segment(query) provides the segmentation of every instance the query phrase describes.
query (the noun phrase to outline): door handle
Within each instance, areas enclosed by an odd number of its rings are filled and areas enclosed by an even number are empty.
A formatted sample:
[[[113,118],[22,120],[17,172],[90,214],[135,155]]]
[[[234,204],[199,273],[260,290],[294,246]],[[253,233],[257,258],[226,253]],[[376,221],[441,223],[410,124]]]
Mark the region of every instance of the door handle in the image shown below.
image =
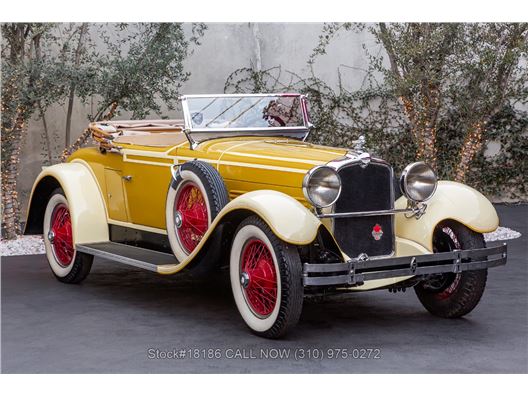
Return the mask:
[[[126,181],[130,181],[132,180],[132,176],[130,175],[125,175],[127,176],[122,176],[122,179]]]

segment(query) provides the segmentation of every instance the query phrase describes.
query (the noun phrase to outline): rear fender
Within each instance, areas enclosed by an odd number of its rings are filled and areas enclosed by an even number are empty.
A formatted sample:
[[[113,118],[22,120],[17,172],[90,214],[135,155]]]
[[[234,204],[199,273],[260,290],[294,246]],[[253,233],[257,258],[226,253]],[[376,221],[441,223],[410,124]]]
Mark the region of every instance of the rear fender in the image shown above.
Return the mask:
[[[43,221],[45,209],[52,192],[59,187],[63,190],[67,199],[72,222],[73,236],[73,242],[76,244],[102,242],[109,241],[109,236],[106,209],[100,188],[88,164],[80,160],[74,160],[74,162],[54,165],[44,168],[38,176],[33,186],[29,203],[25,234],[43,234]]]

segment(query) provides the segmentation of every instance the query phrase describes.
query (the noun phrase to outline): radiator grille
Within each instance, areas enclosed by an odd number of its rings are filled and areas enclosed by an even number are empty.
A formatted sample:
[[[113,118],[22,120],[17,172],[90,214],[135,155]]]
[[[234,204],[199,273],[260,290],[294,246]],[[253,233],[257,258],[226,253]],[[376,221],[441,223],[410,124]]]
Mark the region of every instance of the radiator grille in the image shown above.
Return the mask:
[[[338,171],[342,181],[342,192],[335,206],[335,213],[384,210],[392,209],[394,205],[393,184],[393,175],[391,167],[385,164],[371,162],[367,167],[363,168],[358,164],[347,165]],[[351,257],[355,257],[364,252],[369,256],[383,256],[392,254],[394,249],[393,215],[340,218],[334,219],[334,235],[342,250]]]

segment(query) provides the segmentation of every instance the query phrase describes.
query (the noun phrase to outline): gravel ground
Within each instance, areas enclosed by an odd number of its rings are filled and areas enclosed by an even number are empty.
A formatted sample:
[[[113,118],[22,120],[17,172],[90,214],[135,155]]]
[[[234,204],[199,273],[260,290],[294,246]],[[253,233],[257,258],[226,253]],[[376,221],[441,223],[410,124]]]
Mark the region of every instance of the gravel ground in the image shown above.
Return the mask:
[[[41,236],[21,236],[14,240],[0,240],[0,256],[10,256],[43,254],[45,254],[43,240]],[[485,234],[485,238],[486,242],[515,239],[521,237],[521,233],[506,227],[499,227],[496,231],[492,233]]]
[[[44,254],[45,252],[43,240],[42,236],[20,236],[14,240],[0,240],[0,256],[12,256],[25,255]]]

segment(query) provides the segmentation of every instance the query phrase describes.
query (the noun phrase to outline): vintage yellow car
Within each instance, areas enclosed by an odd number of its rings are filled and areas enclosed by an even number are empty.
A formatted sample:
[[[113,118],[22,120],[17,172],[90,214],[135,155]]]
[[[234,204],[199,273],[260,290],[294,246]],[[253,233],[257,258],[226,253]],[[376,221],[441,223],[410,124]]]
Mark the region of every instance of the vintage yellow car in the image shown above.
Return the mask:
[[[205,274],[228,265],[234,300],[242,318],[253,332],[268,338],[278,338],[299,321],[304,295],[384,289],[395,291],[413,287],[423,306],[434,315],[450,318],[466,315],[478,304],[486,284],[487,268],[506,264],[506,245],[486,247],[482,234],[496,230],[499,220],[493,206],[482,194],[465,185],[448,181],[438,181],[431,167],[420,161],[407,166],[400,177],[395,177],[391,165],[365,151],[362,137],[350,148],[326,147],[305,142],[311,130],[307,99],[301,94],[257,94],[249,95],[191,95],[182,97],[183,120],[153,120],[101,122],[89,124],[97,146],[76,151],[66,163],[43,168],[33,187],[26,226],[26,234],[43,234],[50,267],[60,282],[79,283],[89,274],[94,257],[101,257],[162,274],[178,276],[182,270]]]

